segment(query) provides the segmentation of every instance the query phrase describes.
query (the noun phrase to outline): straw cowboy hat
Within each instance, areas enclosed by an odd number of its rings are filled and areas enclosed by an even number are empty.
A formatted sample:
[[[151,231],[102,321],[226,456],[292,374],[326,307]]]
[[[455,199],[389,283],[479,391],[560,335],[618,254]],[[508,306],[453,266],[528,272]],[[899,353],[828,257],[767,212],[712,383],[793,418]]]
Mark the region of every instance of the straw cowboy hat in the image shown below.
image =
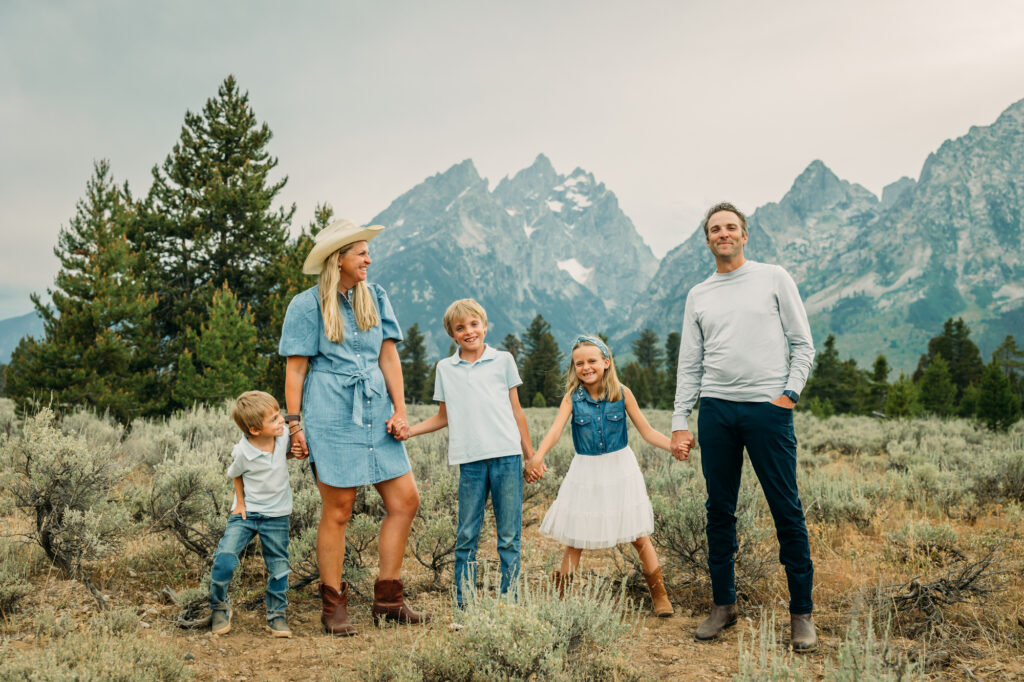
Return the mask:
[[[318,233],[314,239],[314,245],[304,262],[303,269],[303,274],[314,275],[320,274],[326,258],[333,253],[346,245],[360,241],[368,241],[374,238],[385,227],[380,225],[374,225],[363,227],[358,226],[348,219],[341,219],[332,223]]]

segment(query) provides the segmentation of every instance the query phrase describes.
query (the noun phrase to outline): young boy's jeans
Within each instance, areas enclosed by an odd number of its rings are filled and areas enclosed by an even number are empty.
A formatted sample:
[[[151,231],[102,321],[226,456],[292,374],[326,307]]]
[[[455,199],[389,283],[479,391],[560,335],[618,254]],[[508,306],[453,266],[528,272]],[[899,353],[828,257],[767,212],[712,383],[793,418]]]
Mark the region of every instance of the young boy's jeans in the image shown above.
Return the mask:
[[[471,591],[476,583],[476,555],[487,496],[491,496],[496,522],[497,544],[501,575],[500,590],[505,594],[520,573],[520,550],[522,518],[523,479],[521,454],[482,460],[460,465],[458,501],[458,521],[454,567],[457,605],[465,606],[463,591],[464,583]]]
[[[255,535],[259,535],[268,578],[265,596],[267,621],[277,616],[283,616],[287,607],[287,577],[290,571],[288,552],[290,516],[269,517],[259,513],[247,512],[245,520],[238,514],[232,514],[229,518],[224,534],[215,551],[211,573],[210,602],[212,610],[228,611],[230,602],[227,592],[234,572],[239,563],[239,556]]]

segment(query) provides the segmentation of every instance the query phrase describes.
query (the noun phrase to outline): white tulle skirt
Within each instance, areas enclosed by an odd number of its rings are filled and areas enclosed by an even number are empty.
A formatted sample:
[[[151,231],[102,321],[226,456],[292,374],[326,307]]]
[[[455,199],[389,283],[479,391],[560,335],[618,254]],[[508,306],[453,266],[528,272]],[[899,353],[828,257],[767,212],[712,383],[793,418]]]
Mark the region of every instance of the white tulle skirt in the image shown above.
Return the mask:
[[[559,489],[556,499],[546,513],[539,530],[542,534],[570,547],[586,549],[607,548],[651,534],[654,528],[653,513],[642,473],[632,450],[628,445],[621,450],[597,456],[575,455]]]

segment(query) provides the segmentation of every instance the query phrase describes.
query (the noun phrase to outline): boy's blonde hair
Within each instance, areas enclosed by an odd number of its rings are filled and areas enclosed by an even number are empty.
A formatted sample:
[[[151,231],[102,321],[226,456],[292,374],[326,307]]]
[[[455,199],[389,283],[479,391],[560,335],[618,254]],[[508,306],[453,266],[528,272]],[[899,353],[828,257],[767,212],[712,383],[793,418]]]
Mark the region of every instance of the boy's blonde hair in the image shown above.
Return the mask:
[[[325,260],[319,279],[319,293],[325,336],[334,343],[341,344],[344,338],[344,317],[340,309],[338,286],[340,282],[340,275],[338,267],[338,260],[359,242],[354,242],[329,255]],[[359,330],[366,331],[379,324],[380,320],[375,301],[365,281],[359,281],[348,295]]]
[[[268,412],[280,410],[279,402],[271,395],[263,391],[253,390],[241,394],[237,399],[231,411],[231,416],[246,436],[251,436],[251,429],[260,429]]]
[[[597,343],[580,337],[573,346],[570,352],[569,365],[566,380],[566,394],[570,395],[582,384],[576,374],[572,357],[572,351],[584,346],[591,346],[596,348],[611,362],[602,377],[600,384],[600,389],[605,400],[614,402],[622,399],[621,385],[618,379],[613,358],[606,345]]]
[[[453,326],[457,321],[465,319],[471,316],[475,316],[479,318],[485,327],[487,324],[487,316],[485,311],[479,303],[471,298],[466,298],[454,301],[447,309],[443,318],[443,324],[446,331],[450,337],[454,338]]]

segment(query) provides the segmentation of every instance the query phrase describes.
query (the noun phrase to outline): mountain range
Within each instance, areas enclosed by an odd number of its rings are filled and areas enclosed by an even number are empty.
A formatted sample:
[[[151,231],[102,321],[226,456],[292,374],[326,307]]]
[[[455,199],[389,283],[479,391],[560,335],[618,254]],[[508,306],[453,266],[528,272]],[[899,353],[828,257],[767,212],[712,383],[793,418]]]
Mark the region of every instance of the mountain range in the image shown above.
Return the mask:
[[[784,265],[799,285],[819,348],[828,333],[835,333],[840,353],[865,366],[882,352],[896,368],[911,369],[947,316],[963,317],[986,356],[1008,333],[1024,339],[1024,263],[1020,257],[1024,224],[1024,99],[1008,107],[992,125],[971,128],[964,136],[945,142],[925,160],[918,178],[900,178],[884,188],[881,198],[856,183],[839,178],[820,159],[810,163],[778,202],[760,206],[749,217],[748,258]],[[543,314],[564,349],[579,331],[607,333],[617,353],[629,352],[629,342],[646,326],[663,337],[680,326],[687,291],[712,273],[715,266],[700,228],[659,260],[644,242],[610,189],[581,167],[563,176],[542,153],[529,167],[499,181],[492,190],[469,159],[428,178],[397,198],[371,221],[389,227],[374,241],[372,279],[386,286],[403,327],[418,322],[433,357],[446,353],[449,343],[440,319],[452,299],[476,297],[489,312],[489,342],[498,346],[506,334],[523,332],[537,313]],[[0,322],[0,361],[5,361],[18,337],[13,328],[36,320],[33,314]]]

